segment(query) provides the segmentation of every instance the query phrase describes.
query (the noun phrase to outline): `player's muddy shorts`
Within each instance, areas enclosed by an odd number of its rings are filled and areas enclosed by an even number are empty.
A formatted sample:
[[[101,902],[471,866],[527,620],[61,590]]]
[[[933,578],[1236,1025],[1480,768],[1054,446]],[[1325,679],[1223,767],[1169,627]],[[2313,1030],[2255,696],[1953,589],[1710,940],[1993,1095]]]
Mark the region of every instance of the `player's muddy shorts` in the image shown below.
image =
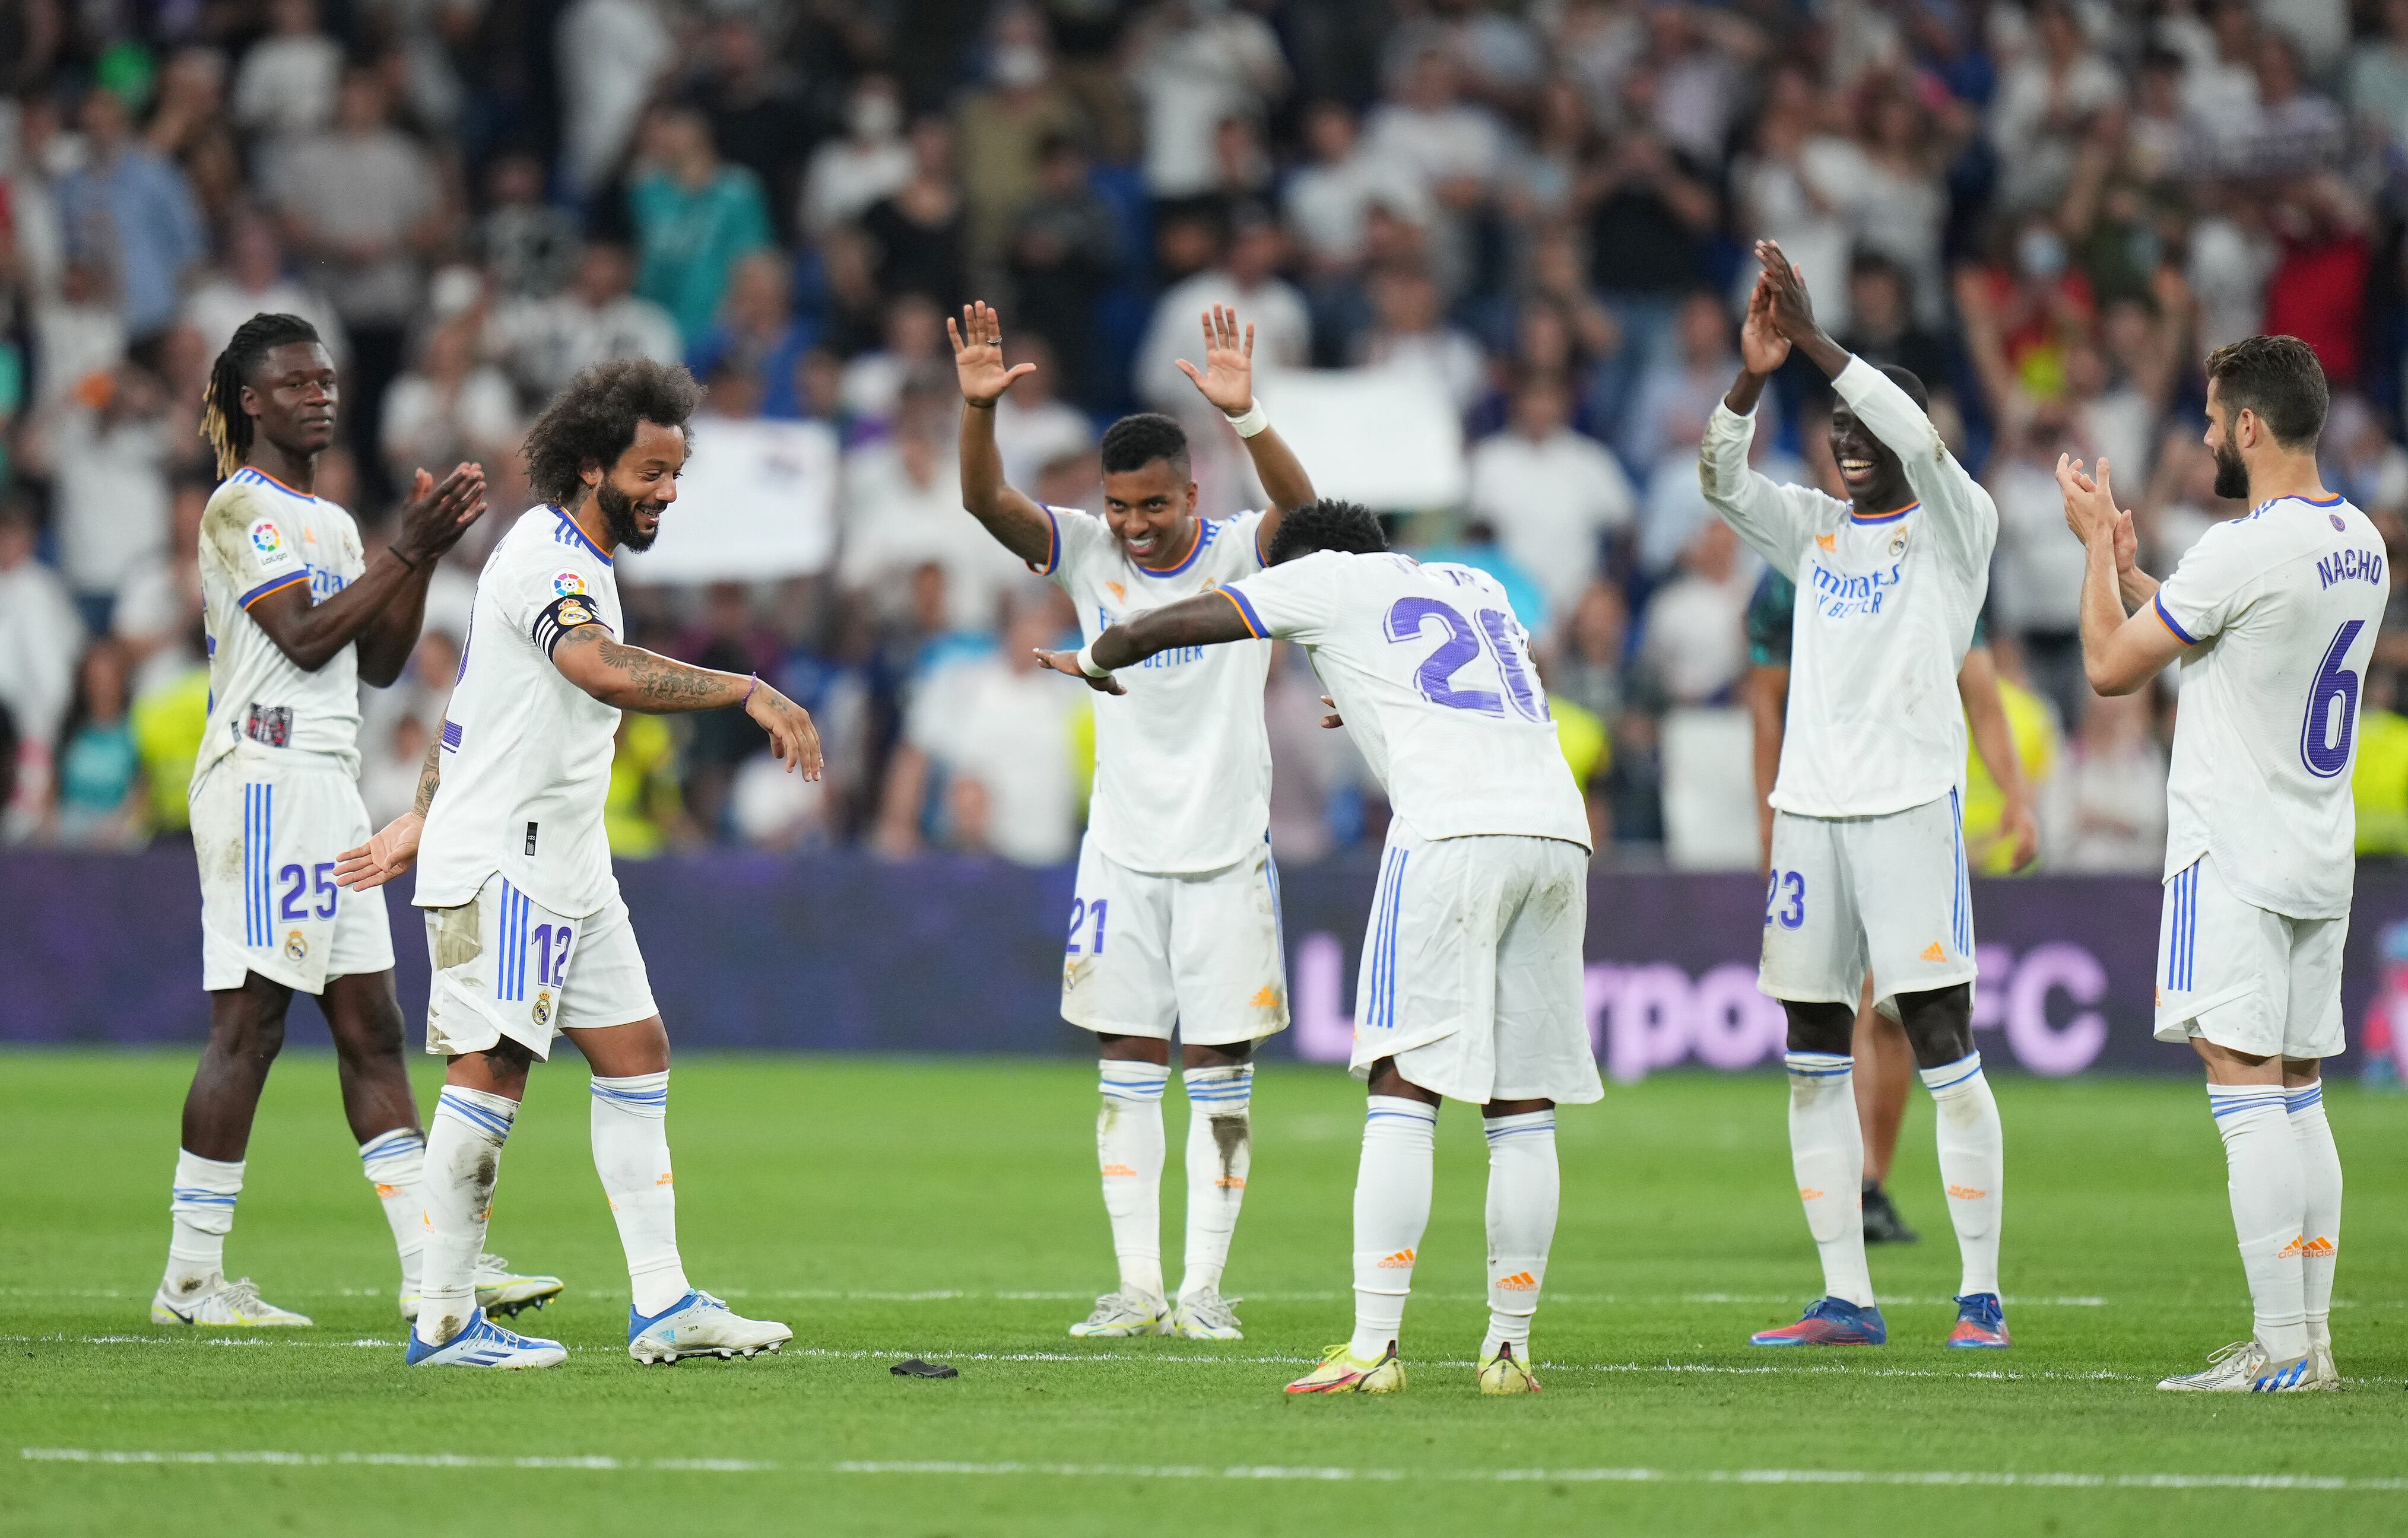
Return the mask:
[[[426,1049],[448,1057],[489,1049],[506,1036],[545,1060],[558,1032],[609,1027],[643,1020],[658,1013],[627,909],[615,891],[605,908],[575,919],[546,911],[499,875],[488,878],[475,900],[456,907],[426,909],[426,927],[434,973],[427,1015]]]

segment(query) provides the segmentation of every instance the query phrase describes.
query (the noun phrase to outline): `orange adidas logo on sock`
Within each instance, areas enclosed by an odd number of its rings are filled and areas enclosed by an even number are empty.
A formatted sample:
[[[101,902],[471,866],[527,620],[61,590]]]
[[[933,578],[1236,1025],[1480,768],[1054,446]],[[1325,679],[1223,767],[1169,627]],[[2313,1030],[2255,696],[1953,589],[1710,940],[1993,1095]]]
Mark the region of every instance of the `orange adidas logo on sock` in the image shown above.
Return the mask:
[[[2337,1251],[2333,1242],[2328,1238],[2321,1236],[2307,1242],[2303,1253],[2305,1259],[2332,1259]]]
[[[673,1186],[674,1182],[673,1173],[664,1172],[656,1180],[656,1187],[666,1187]]]
[[[1942,961],[1946,960],[1947,954],[1942,944],[1935,941],[1927,947],[1920,954],[1919,959],[1928,961]]]
[[[1214,1184],[1217,1188],[1227,1189],[1243,1190],[1246,1186],[1246,1178],[1236,1176],[1223,1176],[1215,1179]]]
[[[1377,1269],[1406,1269],[1412,1267],[1414,1262],[1415,1253],[1411,1247],[1394,1253],[1377,1262]]]
[[[2304,1236],[2297,1237],[2277,1253],[2275,1259],[2303,1258],[2307,1250],[2307,1243]]]
[[[1106,1177],[1134,1177],[1137,1173],[1132,1167],[1116,1163],[1108,1163],[1101,1166],[1101,1175]]]
[[[395,1186],[378,1182],[374,1188],[379,1200],[388,1200],[401,1193],[401,1189]]]
[[[1540,1284],[1528,1272],[1523,1272],[1511,1276],[1499,1279],[1494,1284],[1499,1290],[1517,1291],[1536,1291]]]
[[[1801,1200],[1812,1201],[1820,1199],[1826,1194],[1821,1189],[1799,1187],[1797,1191]]]
[[[1946,1195],[1954,1199],[1971,1201],[1980,1200],[1985,1197],[1987,1193],[1980,1189],[1959,1185],[1951,1184],[1945,1187]]]

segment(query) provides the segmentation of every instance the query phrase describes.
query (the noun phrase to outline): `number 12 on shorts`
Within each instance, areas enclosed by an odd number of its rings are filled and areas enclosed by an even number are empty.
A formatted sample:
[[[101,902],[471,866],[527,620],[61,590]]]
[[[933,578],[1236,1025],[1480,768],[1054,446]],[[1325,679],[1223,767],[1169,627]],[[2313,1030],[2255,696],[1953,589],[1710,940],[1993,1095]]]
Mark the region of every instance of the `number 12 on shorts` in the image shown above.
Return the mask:
[[[1069,923],[1066,954],[1073,955],[1082,954],[1080,933],[1090,917],[1093,922],[1092,952],[1099,956],[1105,946],[1108,906],[1109,899],[1096,899],[1091,904],[1084,899],[1074,897],[1073,909]]]
[[[1804,919],[1805,879],[1803,873],[1795,870],[1785,871],[1771,870],[1768,890],[1764,925],[1769,928],[1777,922],[1784,928],[1794,930],[1801,926]]]

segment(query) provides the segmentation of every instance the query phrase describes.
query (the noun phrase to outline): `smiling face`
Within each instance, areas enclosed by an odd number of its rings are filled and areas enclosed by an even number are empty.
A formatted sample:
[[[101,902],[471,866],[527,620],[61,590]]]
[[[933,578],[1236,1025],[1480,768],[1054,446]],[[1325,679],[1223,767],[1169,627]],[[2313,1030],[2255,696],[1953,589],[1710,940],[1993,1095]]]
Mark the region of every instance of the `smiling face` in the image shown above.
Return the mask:
[[[1900,460],[1868,429],[1843,402],[1833,406],[1829,434],[1830,449],[1849,498],[1857,510],[1873,516],[1893,512],[1913,501]]]
[[[293,458],[308,460],[334,443],[338,393],[336,371],[326,349],[319,342],[294,342],[272,348],[251,375],[241,395],[240,407],[256,419],[258,434]]]
[[[1197,486],[1179,464],[1167,458],[1156,458],[1131,471],[1106,474],[1103,478],[1106,521],[1123,548],[1137,564],[1159,569],[1175,565],[1191,552],[1197,532],[1195,523]]]
[[[681,428],[639,420],[633,440],[605,476],[598,466],[589,464],[583,473],[614,546],[640,551],[650,548],[658,535],[663,510],[678,497],[677,482],[687,455],[687,439]]]

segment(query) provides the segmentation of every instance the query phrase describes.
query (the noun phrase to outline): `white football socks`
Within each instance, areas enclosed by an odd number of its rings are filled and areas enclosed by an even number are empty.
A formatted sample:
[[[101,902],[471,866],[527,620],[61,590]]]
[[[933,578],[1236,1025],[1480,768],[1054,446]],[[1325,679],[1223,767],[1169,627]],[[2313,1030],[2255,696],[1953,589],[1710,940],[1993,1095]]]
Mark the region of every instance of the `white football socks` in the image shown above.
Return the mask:
[[[1822,1262],[1826,1293],[1862,1307],[1874,1302],[1863,1244],[1861,1193],[1863,1146],[1852,1079],[1853,1060],[1850,1056],[1793,1051],[1785,1055],[1790,1092],[1788,1120],[1796,1187]]]
[[[2303,1252],[2307,1201],[2300,1141],[2291,1125],[2284,1089],[2280,1084],[2209,1085],[2210,1104],[2228,1154],[2229,1196],[2239,1247],[2253,1301],[2257,1340],[2273,1360],[2284,1361],[2304,1355],[2308,1347]]]
[[[1120,1273],[1120,1291],[1158,1301],[1163,1298],[1160,1236],[1160,1183],[1167,1154],[1161,1105],[1169,1073],[1168,1065],[1119,1060],[1099,1061],[1101,1104],[1096,1132],[1102,1188]]]
[[[2003,1156],[2002,1129],[1997,1104],[1976,1051],[1954,1063],[1919,1072],[1934,1101],[1939,1165],[1960,1249],[1961,1272],[1960,1295],[1998,1294],[2002,1206]]]
[[[1233,1232],[1243,1201],[1251,1161],[1250,1100],[1254,1066],[1251,1063],[1189,1068],[1182,1075],[1191,1109],[1185,1152],[1187,1211],[1181,1297],[1217,1290],[1226,1267]]]
[[[373,1187],[394,1235],[402,1275],[401,1290],[405,1295],[418,1290],[425,1229],[423,1194],[422,1189],[425,1138],[414,1126],[387,1131],[359,1146],[364,1174]]]
[[[666,1132],[667,1070],[651,1075],[591,1078],[591,1136],[594,1161],[620,1232],[630,1273],[633,1307],[649,1319],[675,1303],[690,1290],[677,1244],[674,1179]]]
[[[2311,1343],[2329,1345],[2329,1309],[2334,1280],[2343,1199],[2343,1172],[2324,1108],[2321,1081],[2286,1091],[2287,1115],[2302,1164],[2304,1208],[2302,1271],[2305,1322]]]
[[[1555,1141],[1555,1113],[1549,1110],[1487,1118],[1484,1124],[1490,1158],[1486,1209],[1489,1327],[1480,1354],[1484,1360],[1504,1345],[1512,1345],[1520,1360],[1528,1361],[1528,1340],[1559,1211],[1560,1177]]]
[[[449,1085],[440,1092],[426,1141],[423,1182],[425,1224],[421,1279],[421,1309],[413,1330],[419,1341],[439,1346],[469,1325],[476,1315],[474,1270],[484,1243],[500,1156],[520,1106],[506,1096]]]
[[[1359,1360],[1377,1360],[1398,1337],[1417,1249],[1422,1240],[1431,1207],[1437,1107],[1415,1099],[1372,1095],[1369,1101],[1354,1208],[1354,1286],[1357,1314],[1349,1350]]]
[[[171,1244],[163,1287],[173,1298],[190,1297],[204,1292],[211,1279],[222,1274],[224,1241],[232,1227],[235,1207],[242,1184],[245,1162],[210,1161],[179,1149],[171,1194]]]

